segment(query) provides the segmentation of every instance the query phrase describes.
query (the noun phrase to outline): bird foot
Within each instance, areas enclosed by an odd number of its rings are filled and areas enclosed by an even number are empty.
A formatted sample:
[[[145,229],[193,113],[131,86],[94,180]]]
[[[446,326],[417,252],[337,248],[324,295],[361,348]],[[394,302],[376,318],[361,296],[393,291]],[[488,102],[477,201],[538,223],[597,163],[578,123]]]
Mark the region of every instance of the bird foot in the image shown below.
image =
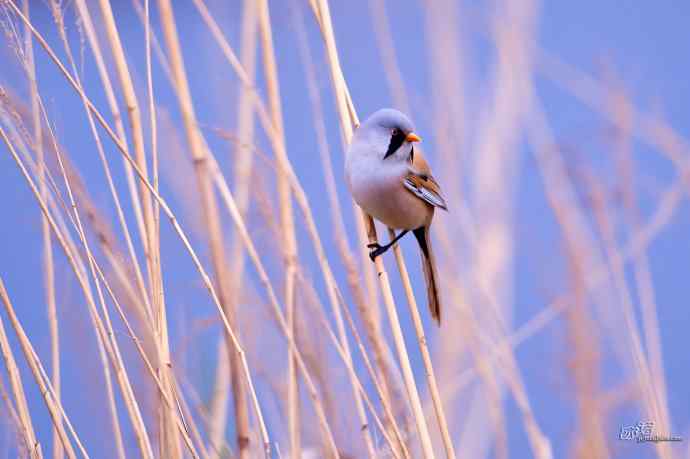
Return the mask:
[[[372,243],[367,245],[367,248],[372,249],[369,254],[370,259],[374,262],[376,258],[377,257],[382,254],[386,252],[386,250],[390,247],[386,246],[381,246],[380,244],[376,243]]]

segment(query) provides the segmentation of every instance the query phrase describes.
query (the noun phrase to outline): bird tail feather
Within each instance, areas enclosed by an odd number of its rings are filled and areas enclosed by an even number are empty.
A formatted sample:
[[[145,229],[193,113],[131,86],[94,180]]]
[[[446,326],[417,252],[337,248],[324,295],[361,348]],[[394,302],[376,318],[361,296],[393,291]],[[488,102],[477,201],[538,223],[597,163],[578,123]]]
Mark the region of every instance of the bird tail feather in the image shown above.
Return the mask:
[[[430,233],[427,227],[421,227],[413,231],[413,232],[420,246],[421,257],[423,270],[425,277],[427,289],[428,305],[432,317],[436,322],[440,327],[441,319],[441,305],[438,284],[438,274],[436,270],[436,264],[431,245],[430,237]]]

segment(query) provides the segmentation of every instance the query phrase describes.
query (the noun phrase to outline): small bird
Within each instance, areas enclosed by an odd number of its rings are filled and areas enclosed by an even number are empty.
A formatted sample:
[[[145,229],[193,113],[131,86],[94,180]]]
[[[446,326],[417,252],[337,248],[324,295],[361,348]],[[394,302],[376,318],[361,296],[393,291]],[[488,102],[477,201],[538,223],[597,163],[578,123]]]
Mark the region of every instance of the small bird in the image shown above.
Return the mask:
[[[428,164],[421,154],[415,151],[413,144],[422,140],[414,132],[413,123],[402,113],[393,109],[381,109],[369,117],[355,132],[346,156],[346,179],[353,198],[364,211],[392,229],[402,230],[387,245],[369,244],[371,261],[385,252],[411,230],[419,243],[423,268],[427,286],[428,305],[433,318],[440,327],[441,314],[437,273],[430,238],[429,229],[436,207],[448,211],[438,183],[433,178]]]

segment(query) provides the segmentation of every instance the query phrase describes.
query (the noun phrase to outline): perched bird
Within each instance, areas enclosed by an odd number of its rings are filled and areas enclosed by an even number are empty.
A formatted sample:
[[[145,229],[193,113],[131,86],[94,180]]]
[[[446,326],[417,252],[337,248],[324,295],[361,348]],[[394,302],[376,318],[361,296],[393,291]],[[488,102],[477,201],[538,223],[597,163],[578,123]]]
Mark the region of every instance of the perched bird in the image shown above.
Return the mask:
[[[427,287],[428,303],[432,317],[440,326],[441,312],[438,285],[438,278],[430,238],[429,228],[436,208],[448,210],[438,184],[431,175],[429,165],[420,153],[415,151],[413,144],[421,140],[415,133],[411,121],[401,112],[391,109],[380,109],[357,128],[346,155],[346,180],[355,201],[368,214],[393,229],[402,230],[392,241],[385,245],[369,244],[372,262],[392,246],[409,231],[413,232],[419,244]]]

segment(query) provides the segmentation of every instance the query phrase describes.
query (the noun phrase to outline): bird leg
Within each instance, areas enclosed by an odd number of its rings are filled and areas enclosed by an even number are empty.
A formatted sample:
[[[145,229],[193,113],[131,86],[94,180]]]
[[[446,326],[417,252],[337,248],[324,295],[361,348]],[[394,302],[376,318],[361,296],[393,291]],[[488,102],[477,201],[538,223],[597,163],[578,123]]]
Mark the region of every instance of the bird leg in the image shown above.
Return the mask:
[[[367,247],[372,250],[369,254],[370,259],[375,262],[375,258],[384,253],[410,230],[404,230],[399,233],[396,237],[387,244],[383,246],[377,243],[368,244]]]

